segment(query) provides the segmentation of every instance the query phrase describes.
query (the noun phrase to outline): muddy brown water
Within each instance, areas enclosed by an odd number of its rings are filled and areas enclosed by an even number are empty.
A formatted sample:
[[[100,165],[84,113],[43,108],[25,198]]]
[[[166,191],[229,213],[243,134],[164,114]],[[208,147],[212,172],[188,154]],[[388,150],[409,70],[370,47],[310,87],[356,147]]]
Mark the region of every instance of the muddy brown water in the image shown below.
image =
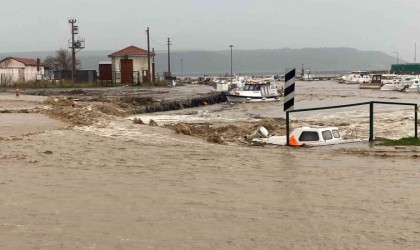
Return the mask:
[[[415,147],[397,149],[366,144],[312,148],[250,147],[234,144],[222,145],[210,143],[202,139],[179,134],[165,128],[134,124],[127,118],[117,118],[99,126],[77,127],[70,129],[49,129],[44,132],[26,136],[19,140],[0,141],[0,248],[7,249],[241,249],[416,249],[420,242],[420,220],[419,149]],[[153,119],[163,122],[159,116],[176,119],[215,123],[236,120],[252,121],[262,116],[281,117],[281,103],[216,105],[193,109],[154,114]],[[419,102],[418,95],[399,93],[385,93],[365,92],[349,85],[337,85],[325,82],[298,83],[298,105],[350,102],[375,98]],[[385,111],[376,117],[390,131],[399,131],[396,127],[408,128],[411,121],[397,116],[409,117],[409,112],[403,114],[397,109]],[[350,125],[364,127],[365,114],[356,109],[338,115],[321,117],[317,114],[304,117],[308,121],[336,122],[339,118],[353,121]],[[38,118],[26,116],[29,124]]]

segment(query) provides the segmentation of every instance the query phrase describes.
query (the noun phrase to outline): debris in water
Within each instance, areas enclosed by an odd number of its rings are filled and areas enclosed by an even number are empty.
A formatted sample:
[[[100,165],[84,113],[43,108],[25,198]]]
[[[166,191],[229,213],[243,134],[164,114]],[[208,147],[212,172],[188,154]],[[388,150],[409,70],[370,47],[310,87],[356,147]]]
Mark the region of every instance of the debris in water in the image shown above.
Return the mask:
[[[257,129],[255,133],[251,135],[245,135],[244,138],[248,140],[251,140],[255,138],[268,138],[269,136],[268,130],[263,126],[261,124]]]
[[[198,115],[202,117],[207,116],[209,116],[210,115],[209,110],[205,110],[205,111],[200,110],[199,112],[198,110]]]
[[[152,119],[150,119],[149,124],[149,126],[158,126],[157,122]]]
[[[180,133],[186,135],[192,135],[191,129],[190,128],[187,124],[183,123],[178,123],[174,125],[174,128],[176,133]]]
[[[139,118],[134,118],[133,121],[134,124],[137,124],[144,125],[144,122]]]
[[[208,142],[211,142],[219,144],[225,144],[225,140],[220,134],[216,132],[216,133],[209,135],[209,137],[207,139]]]

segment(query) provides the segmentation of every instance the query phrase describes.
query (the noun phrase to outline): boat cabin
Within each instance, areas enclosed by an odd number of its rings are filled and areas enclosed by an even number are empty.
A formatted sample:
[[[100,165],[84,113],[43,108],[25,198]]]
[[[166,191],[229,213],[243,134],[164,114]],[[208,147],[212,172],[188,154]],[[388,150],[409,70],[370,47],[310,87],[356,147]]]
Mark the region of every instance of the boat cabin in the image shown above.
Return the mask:
[[[295,129],[290,136],[289,141],[290,145],[295,146],[299,146],[305,144],[326,144],[326,143],[330,144],[338,140],[342,140],[341,136],[337,127],[301,127]]]
[[[373,74],[375,75],[372,75],[371,83],[376,83],[381,84],[382,82],[382,75],[377,74]]]

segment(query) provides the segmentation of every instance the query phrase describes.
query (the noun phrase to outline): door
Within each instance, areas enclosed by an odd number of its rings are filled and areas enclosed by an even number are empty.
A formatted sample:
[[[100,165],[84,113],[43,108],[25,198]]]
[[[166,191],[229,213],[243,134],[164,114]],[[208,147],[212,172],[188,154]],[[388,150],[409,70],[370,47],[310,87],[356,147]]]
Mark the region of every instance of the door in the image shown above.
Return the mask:
[[[131,59],[122,59],[120,60],[121,68],[121,83],[128,83],[132,84],[133,82],[133,60]]]
[[[18,74],[20,84],[21,83],[25,83],[25,70],[24,68],[22,69],[18,69]]]
[[[142,82],[145,83],[149,83],[148,76],[148,71],[147,70],[143,70],[142,73]]]

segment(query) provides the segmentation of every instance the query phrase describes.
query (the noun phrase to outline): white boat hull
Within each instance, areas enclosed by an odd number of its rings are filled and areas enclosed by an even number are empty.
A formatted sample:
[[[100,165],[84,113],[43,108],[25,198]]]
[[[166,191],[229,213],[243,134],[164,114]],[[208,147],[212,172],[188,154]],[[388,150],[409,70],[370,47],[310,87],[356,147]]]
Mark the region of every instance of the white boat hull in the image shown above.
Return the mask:
[[[264,138],[256,138],[251,141],[255,143],[268,144],[273,145],[286,146],[287,143],[286,136],[270,136],[272,137]],[[312,142],[307,142],[303,143],[303,145],[308,146],[325,146],[341,144],[348,143],[362,142],[364,140],[358,139],[341,139],[339,140],[334,140],[322,142],[318,141]]]
[[[265,102],[274,101],[278,101],[280,100],[280,96],[261,97],[251,96],[243,96],[227,94],[226,97],[228,102],[240,103],[249,102]]]
[[[380,90],[385,91],[399,91],[398,85],[394,84],[387,84],[383,85],[380,89]]]
[[[367,83],[361,83],[359,86],[360,89],[379,89],[383,86],[381,84]]]

